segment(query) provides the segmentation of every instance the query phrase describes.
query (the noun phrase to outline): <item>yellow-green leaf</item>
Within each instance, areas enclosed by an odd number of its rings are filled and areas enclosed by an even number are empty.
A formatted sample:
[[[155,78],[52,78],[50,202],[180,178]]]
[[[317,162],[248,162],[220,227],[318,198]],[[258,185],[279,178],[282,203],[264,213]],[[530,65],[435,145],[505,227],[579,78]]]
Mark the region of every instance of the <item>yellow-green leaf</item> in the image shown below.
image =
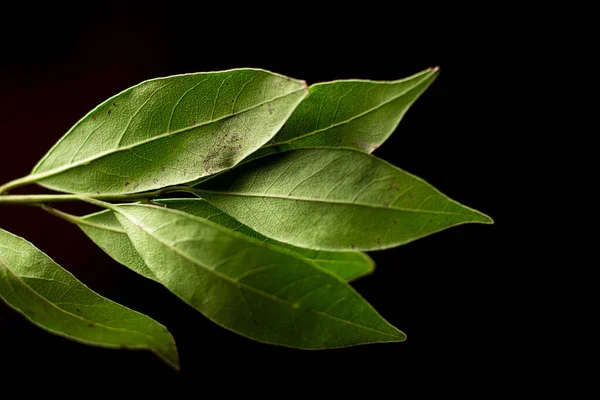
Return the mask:
[[[115,213],[136,249],[159,282],[213,321],[230,330],[259,341],[306,349],[331,348],[378,342],[405,341],[405,335],[389,324],[357,293],[344,281],[311,262],[241,234],[233,232],[209,221],[172,209],[150,205],[128,204],[110,207]]]
[[[3,189],[34,182],[54,190],[77,193],[134,193],[192,181],[232,167],[271,139],[282,126],[297,105],[307,94],[306,83],[258,69],[238,69],[222,72],[196,73],[149,80],[126,90],[102,103],[83,118],[60,140],[38,164],[29,176],[13,182]]]
[[[0,229],[0,298],[36,325],[50,332],[81,343],[104,347],[151,350],[174,368],[179,368],[179,361],[175,343],[171,335],[165,327],[146,316],[109,300],[95,293],[26,240]]]
[[[448,198],[426,182],[376,157],[352,149],[330,149],[318,148],[294,150],[262,157],[221,174],[198,185],[198,195],[237,220],[269,238],[301,247],[322,250],[341,251],[354,249],[366,251],[382,249],[400,245],[456,225],[467,223],[492,223],[491,218]]]

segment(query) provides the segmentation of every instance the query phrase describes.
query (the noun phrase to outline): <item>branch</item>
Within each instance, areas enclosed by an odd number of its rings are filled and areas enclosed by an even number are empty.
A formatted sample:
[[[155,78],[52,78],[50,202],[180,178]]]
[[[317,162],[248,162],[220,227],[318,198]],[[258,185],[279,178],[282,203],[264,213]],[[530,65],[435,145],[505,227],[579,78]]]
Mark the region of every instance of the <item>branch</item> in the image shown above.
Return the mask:
[[[193,193],[193,189],[186,186],[179,186],[177,187],[171,187],[149,192],[130,194],[105,194],[95,195],[87,194],[83,195],[73,194],[53,194],[31,195],[0,195],[0,205],[10,204],[29,205],[35,205],[62,202],[82,201],[82,196],[97,200],[111,202],[109,201],[120,202],[132,202],[156,199],[167,193],[178,192],[182,192]]]

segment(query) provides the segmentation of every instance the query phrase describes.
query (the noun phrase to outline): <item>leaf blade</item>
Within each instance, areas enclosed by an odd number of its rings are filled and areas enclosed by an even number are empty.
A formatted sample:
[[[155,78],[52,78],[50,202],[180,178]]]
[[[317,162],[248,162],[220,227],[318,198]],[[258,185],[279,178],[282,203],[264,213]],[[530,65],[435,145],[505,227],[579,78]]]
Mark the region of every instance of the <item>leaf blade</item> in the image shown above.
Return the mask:
[[[272,239],[304,248],[332,251],[356,250],[367,251],[394,247],[463,223],[492,223],[491,218],[452,200],[424,181],[382,160],[355,150],[314,148],[294,150],[271,155],[246,163],[242,167],[225,172],[196,186],[198,195],[247,226]]]
[[[231,167],[260,147],[277,132],[306,93],[306,83],[258,69],[240,69],[218,72],[181,75],[145,81],[124,91],[102,103],[76,124],[42,159],[25,180],[30,183],[35,182],[50,189],[76,193],[133,193],[192,181]]]
[[[303,258],[310,261],[348,281],[352,281],[374,272],[374,262],[365,254],[357,252],[332,252],[307,249],[291,245],[268,238],[236,220],[202,199],[167,199],[158,202],[172,209],[179,210],[197,217],[206,219],[219,225],[276,247],[282,249],[290,251]]]
[[[334,275],[303,259],[272,248],[255,240],[228,230],[205,220],[176,210],[148,205],[127,204],[112,207],[135,247],[153,272],[168,289],[209,318],[225,328],[259,341],[297,348],[314,349],[331,348],[378,342],[403,341],[406,336],[387,322],[347,284]]]
[[[394,81],[342,80],[314,84],[309,89],[309,94],[298,106],[275,137],[248,158],[252,159],[275,153],[299,148],[330,147],[352,148],[368,153],[372,152],[387,140],[397,127],[408,110],[435,80],[440,68],[430,68],[409,77]]]
[[[174,368],[179,369],[179,361],[174,340],[166,328],[148,317],[109,300],[93,292],[26,240],[0,229],[0,297],[10,306],[36,325],[50,332],[78,342],[97,346],[113,348],[145,349],[150,350]]]
[[[365,254],[357,252],[330,252],[305,249],[272,240],[247,227],[219,210],[202,199],[166,199],[154,201],[155,203],[199,217],[204,218],[219,225],[276,247],[291,251],[300,256],[339,276],[346,281],[352,281],[369,274],[375,269],[374,262]],[[120,263],[145,277],[156,281],[157,279],[134,248],[132,244],[112,210],[106,210],[79,218],[74,220],[89,238],[103,249],[107,254]]]

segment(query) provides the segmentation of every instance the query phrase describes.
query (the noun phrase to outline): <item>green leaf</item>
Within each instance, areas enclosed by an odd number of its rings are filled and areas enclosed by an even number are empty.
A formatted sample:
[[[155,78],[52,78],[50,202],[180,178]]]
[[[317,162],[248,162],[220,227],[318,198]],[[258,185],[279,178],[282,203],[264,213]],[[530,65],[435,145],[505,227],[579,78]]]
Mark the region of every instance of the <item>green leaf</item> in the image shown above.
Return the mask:
[[[130,204],[115,206],[104,204],[114,210],[120,222],[128,234],[133,244],[157,279],[175,294],[221,326],[258,341],[306,349],[334,348],[376,342],[391,342],[405,340],[405,335],[387,322],[344,281],[313,263],[259,241],[231,231],[209,221],[175,210],[150,205]]]
[[[34,169],[31,175],[14,182],[20,184],[36,182],[45,187],[56,190],[77,193],[102,193],[109,194],[139,192],[192,181],[232,167],[272,138],[307,93],[306,83],[257,69],[239,69],[221,72],[189,74],[149,80],[124,91],[104,102],[78,122],[50,151]]]
[[[309,89],[309,94],[299,105],[282,128],[272,140],[250,157],[256,158],[269,154],[298,148],[315,147],[333,147],[354,148],[369,154],[383,143],[397,127],[406,112],[436,78],[439,68],[431,68],[407,78],[395,81],[341,80],[312,85]]]
[[[105,210],[100,212],[88,215],[80,218],[71,216],[67,217],[78,225],[90,239],[94,242],[112,258],[116,261],[143,276],[152,280],[157,281],[157,279],[132,244],[117,218],[112,210]]]
[[[178,369],[179,363],[177,351],[174,340],[165,327],[148,317],[109,300],[95,293],[26,240],[0,229],[0,297],[10,306],[22,314],[33,323],[50,332],[82,343],[105,347],[151,350],[170,365]]]
[[[199,199],[166,199],[155,201],[156,203],[206,219],[224,227],[274,246],[292,251],[301,257],[316,263],[321,267],[339,276],[347,282],[372,273],[374,269],[374,262],[365,254],[357,252],[329,252],[300,248],[270,239],[247,227],[203,200]],[[113,259],[145,277],[156,281],[157,279],[133,246],[126,233],[112,210],[106,210],[80,218],[71,216],[65,217],[78,225],[86,234]]]
[[[491,218],[450,199],[422,180],[378,158],[351,149],[300,149],[263,157],[221,174],[198,185],[198,195],[242,223],[270,238],[300,247],[336,251],[352,249],[367,251],[397,246],[456,225],[467,223],[492,223]]]
[[[348,282],[369,274],[373,272],[375,267],[373,261],[366,254],[358,252],[336,252],[315,250],[297,247],[268,238],[236,220],[227,214],[221,211],[207,202],[201,199],[171,199],[158,202],[166,205],[170,208],[176,209],[190,214],[199,217],[207,219],[224,227],[274,246],[292,251],[302,258],[316,263],[322,268],[327,270],[337,275]]]

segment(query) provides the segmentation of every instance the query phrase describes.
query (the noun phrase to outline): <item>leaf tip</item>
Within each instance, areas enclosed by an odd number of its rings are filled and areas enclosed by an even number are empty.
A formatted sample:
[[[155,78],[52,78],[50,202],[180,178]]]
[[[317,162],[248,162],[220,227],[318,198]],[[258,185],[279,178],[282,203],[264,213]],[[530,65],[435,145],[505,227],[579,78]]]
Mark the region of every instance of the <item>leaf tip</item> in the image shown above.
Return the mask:
[[[482,223],[490,225],[496,224],[495,223],[494,219],[487,215],[483,214],[482,215],[485,219]]]
[[[407,336],[403,331],[399,330],[396,328],[397,329],[396,336],[396,340],[395,338],[394,342],[404,342],[407,340]]]
[[[307,94],[309,93],[309,87],[308,83],[304,80],[301,80],[300,82],[301,86],[301,90]]]
[[[431,72],[434,73],[438,73],[440,71],[440,67],[438,66],[434,66],[436,67],[430,67]]]
[[[167,353],[158,355],[165,361],[165,362],[177,372],[181,372],[181,367],[180,363],[179,354],[174,342],[173,343],[174,348],[170,351]]]
[[[495,223],[493,219],[489,216],[479,211],[461,204],[464,210],[469,213],[464,215],[470,219],[464,222],[473,223],[477,223],[491,225]]]
[[[479,223],[489,225],[493,225],[495,222],[491,217],[481,212],[474,210],[472,210],[474,214],[474,221],[472,222]]]

